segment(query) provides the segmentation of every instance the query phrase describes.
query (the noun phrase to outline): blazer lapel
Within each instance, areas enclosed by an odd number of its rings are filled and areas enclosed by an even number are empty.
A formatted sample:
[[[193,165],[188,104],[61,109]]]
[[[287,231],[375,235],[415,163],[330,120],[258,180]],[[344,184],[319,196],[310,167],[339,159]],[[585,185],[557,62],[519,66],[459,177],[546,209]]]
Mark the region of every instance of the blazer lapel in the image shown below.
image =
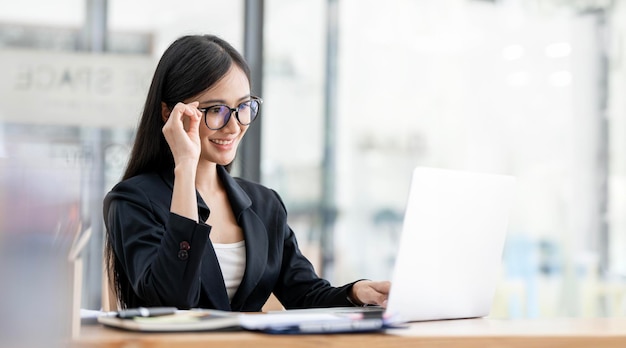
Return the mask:
[[[246,301],[260,280],[264,272],[267,263],[268,247],[269,243],[266,228],[262,221],[251,208],[252,203],[248,195],[241,187],[226,171],[223,167],[218,166],[218,173],[226,187],[229,199],[238,224],[242,228],[244,235],[246,247],[246,266],[242,281],[232,300],[231,306],[233,310],[240,310],[245,305]]]
[[[232,300],[231,307],[235,310],[239,310],[244,307],[246,301],[259,282],[264,273],[267,261],[268,249],[269,244],[265,227],[263,223],[255,213],[250,210],[243,213],[239,223],[244,232],[246,247],[246,265],[244,275],[241,283]]]
[[[201,276],[201,282],[204,292],[208,298],[209,301],[213,304],[213,308],[227,311],[231,310],[229,300],[224,281],[222,272],[213,246],[208,237],[203,256]],[[205,221],[208,217],[210,212],[208,207],[200,195],[197,192],[198,209],[200,220]]]
[[[223,275],[212,244],[208,240],[202,263],[201,282],[204,292],[215,309],[230,311],[231,309],[227,292],[225,286]]]

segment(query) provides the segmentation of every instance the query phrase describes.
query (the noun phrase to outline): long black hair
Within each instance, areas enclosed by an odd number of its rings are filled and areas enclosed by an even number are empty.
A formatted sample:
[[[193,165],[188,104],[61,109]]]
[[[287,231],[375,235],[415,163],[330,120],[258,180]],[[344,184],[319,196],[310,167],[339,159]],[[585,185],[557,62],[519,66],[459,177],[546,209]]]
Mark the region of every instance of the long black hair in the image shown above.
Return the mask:
[[[217,83],[228,71],[234,63],[246,74],[250,82],[250,70],[243,57],[227,42],[215,36],[209,35],[201,36],[185,36],[174,41],[164,53],[158,64],[149,90],[141,119],[138,127],[134,144],[123,179],[127,179],[142,173],[174,167],[173,157],[170,149],[162,133],[164,122],[162,118],[162,102],[172,108],[176,103],[199,94]]]
[[[148,93],[136,134],[134,143],[123,178],[124,180],[143,173],[172,169],[174,165],[173,156],[162,132],[164,122],[162,116],[162,102],[171,108],[177,103],[197,95],[216,84],[229,70],[233,64],[241,68],[250,82],[250,69],[242,56],[227,42],[213,35],[190,35],[181,37],[172,43],[163,54],[156,68]],[[132,288],[121,266],[115,257],[109,235],[105,241],[105,259],[106,271],[116,293],[118,303],[123,309],[129,305],[128,300],[132,298]],[[230,169],[230,164],[225,167]]]

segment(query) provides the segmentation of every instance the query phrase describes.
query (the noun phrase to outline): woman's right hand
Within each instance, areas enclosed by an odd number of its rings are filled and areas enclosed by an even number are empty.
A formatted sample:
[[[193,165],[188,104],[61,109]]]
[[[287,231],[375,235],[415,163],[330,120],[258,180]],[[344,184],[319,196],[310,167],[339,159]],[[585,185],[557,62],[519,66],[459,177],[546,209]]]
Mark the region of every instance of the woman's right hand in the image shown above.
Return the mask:
[[[187,163],[196,166],[200,157],[201,147],[199,132],[199,128],[202,118],[202,114],[198,107],[199,103],[197,101],[187,104],[178,102],[171,111],[162,131],[173,155],[176,166]]]

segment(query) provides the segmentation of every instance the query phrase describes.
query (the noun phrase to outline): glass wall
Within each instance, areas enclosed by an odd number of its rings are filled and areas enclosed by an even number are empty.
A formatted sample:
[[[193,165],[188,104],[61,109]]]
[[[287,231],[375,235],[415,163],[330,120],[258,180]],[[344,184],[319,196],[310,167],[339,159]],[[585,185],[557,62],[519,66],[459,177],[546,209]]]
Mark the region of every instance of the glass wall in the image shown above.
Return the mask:
[[[626,314],[626,175],[625,155],[626,75],[624,70],[626,7],[622,2],[524,0],[490,1],[466,0],[265,0],[261,182],[281,193],[302,249],[322,275],[339,284],[361,278],[390,279],[412,170],[417,165],[512,174],[518,177],[517,194],[511,217],[501,279],[492,316],[502,317],[597,316]],[[17,158],[52,159],[36,165],[43,173],[71,171],[62,182],[49,179],[50,186],[67,188],[70,203],[78,200],[81,219],[94,233],[86,257],[83,307],[99,308],[102,240],[101,199],[120,178],[126,161],[146,89],[158,57],[172,40],[187,33],[215,33],[243,50],[243,1],[180,0],[174,5],[165,1],[73,0],[0,2],[0,63],[8,74],[0,82],[0,157],[5,165]],[[101,29],[106,44],[95,55],[88,34]],[[106,10],[92,14],[91,7],[104,3]]]
[[[321,243],[323,227],[323,213],[324,137],[325,128],[324,115],[325,111],[327,6],[325,1],[292,1],[273,0],[265,2],[264,83],[264,98],[262,146],[262,182],[278,191],[288,208],[290,225],[298,237],[299,245],[315,266],[318,273],[322,273],[322,258]]]
[[[93,234],[84,254],[83,308],[97,309],[101,307],[102,259],[103,238],[102,201],[105,193],[120,180],[130,150],[135,128],[156,63],[162,52],[175,38],[188,33],[218,33],[241,50],[243,39],[243,10],[241,1],[230,2],[186,0],[180,1],[174,7],[168,2],[72,0],[49,2],[47,1],[0,2],[0,62],[7,73],[0,83],[0,157],[4,166],[16,161],[27,162],[27,170],[36,165],[45,183],[40,183],[52,191],[67,191],[65,195],[79,201],[79,213],[83,229],[90,229]],[[55,215],[33,227],[39,230],[48,229],[52,239],[56,225]],[[72,176],[66,175],[61,183],[58,177],[71,170]],[[207,16],[214,11],[225,16]]]
[[[264,182],[278,188],[292,213],[292,224],[318,263],[318,268],[338,284],[360,278],[389,279],[396,252],[412,168],[417,165],[510,174],[518,178],[517,194],[511,217],[500,283],[492,316],[505,317],[588,316],[623,315],[626,295],[623,210],[622,130],[624,116],[623,80],[623,4],[602,6],[593,3],[546,1],[358,1],[344,0],[327,2],[267,0],[265,97],[266,103],[263,156]],[[333,20],[331,6],[338,3],[338,49],[335,57],[324,35]],[[337,65],[337,74],[329,79],[337,87],[336,106],[325,104],[329,78],[321,82],[329,63]],[[317,236],[332,232],[332,259],[319,257],[327,246]],[[331,230],[324,229],[323,214],[330,210],[336,218]],[[335,189],[330,201],[324,201],[324,184],[330,179]],[[329,172],[325,150],[330,144],[334,153],[333,171]]]

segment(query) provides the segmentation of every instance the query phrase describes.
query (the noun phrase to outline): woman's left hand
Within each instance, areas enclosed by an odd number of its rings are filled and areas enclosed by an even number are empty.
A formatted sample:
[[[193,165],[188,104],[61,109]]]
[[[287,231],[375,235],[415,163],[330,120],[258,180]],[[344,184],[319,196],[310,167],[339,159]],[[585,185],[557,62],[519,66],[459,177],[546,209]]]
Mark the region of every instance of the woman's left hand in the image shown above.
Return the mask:
[[[359,304],[365,304],[378,305],[383,307],[387,307],[387,302],[389,291],[391,284],[389,281],[376,281],[362,280],[353,284],[351,292],[351,298]]]

